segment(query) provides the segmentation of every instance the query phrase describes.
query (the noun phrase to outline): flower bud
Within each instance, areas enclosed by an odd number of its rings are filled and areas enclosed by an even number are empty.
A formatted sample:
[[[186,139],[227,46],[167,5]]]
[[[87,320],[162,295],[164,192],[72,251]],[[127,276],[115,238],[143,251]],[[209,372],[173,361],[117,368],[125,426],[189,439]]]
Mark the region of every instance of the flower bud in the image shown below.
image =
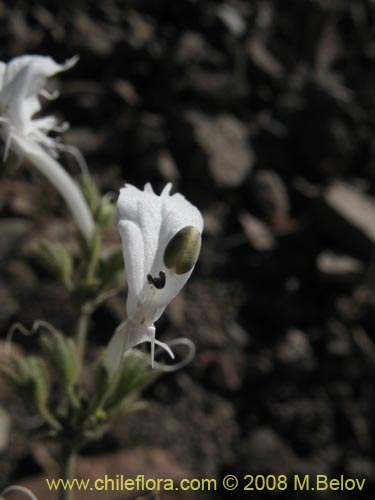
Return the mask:
[[[96,220],[99,226],[104,228],[108,228],[114,223],[116,214],[116,208],[114,204],[107,201],[102,201],[102,202],[96,214]]]

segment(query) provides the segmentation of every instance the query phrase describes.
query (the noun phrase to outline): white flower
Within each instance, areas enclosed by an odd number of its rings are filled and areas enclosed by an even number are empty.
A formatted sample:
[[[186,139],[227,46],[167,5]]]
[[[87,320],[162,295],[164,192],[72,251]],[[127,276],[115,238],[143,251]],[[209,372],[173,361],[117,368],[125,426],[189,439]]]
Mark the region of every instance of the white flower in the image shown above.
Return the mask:
[[[155,344],[165,349],[173,357],[173,353],[169,346],[155,339],[155,323],[160,317],[166,307],[182,288],[192,273],[200,251],[203,220],[201,212],[180,194],[169,195],[172,184],[167,184],[159,197],[154,193],[150,184],[146,184],[143,192],[130,184],[121,189],[117,205],[118,211],[118,225],[122,240],[125,265],[128,287],[128,294],[126,308],[128,318],[117,329],[108,347],[105,360],[106,367],[111,372],[116,369],[125,351],[143,342],[151,342],[151,357],[154,364],[154,352]]]
[[[13,59],[8,63],[0,62],[0,134],[5,143],[4,160],[6,159],[10,149],[21,159],[25,158],[41,171],[59,191],[66,201],[72,212],[82,232],[87,236],[92,233],[94,226],[91,214],[83,197],[78,187],[68,174],[55,159],[59,151],[67,148],[61,144],[59,140],[48,136],[51,131],[60,132],[67,128],[67,124],[58,125],[57,120],[51,116],[34,118],[41,109],[39,97],[54,98],[57,94],[49,95],[44,88],[46,79],[75,65],[78,58],[74,57],[62,64],[56,63],[52,58],[45,56],[24,55]]]
[[[46,148],[55,157],[60,143],[46,134],[52,131],[60,132],[61,128],[54,117],[50,116],[41,118],[34,118],[35,114],[41,111],[39,96],[43,96],[47,98],[54,98],[57,94],[49,95],[44,88],[46,79],[75,65],[78,59],[74,57],[62,64],[56,63],[51,57],[43,56],[24,55],[14,58],[8,63],[0,62],[0,114],[7,141],[6,142],[5,157],[7,154],[13,138],[19,136],[30,139]],[[66,127],[65,123],[62,127]]]

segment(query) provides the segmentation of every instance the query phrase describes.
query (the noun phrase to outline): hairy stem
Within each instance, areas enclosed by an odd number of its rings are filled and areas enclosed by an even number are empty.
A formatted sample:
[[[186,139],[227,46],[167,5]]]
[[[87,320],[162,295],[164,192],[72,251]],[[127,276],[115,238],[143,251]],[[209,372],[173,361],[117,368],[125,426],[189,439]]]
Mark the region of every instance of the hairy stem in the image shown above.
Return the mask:
[[[71,481],[74,477],[75,472],[76,454],[75,450],[71,448],[63,448],[61,466],[61,477],[64,482]],[[59,500],[73,500],[74,494],[73,490],[66,485],[66,488],[61,487],[59,491]]]
[[[86,346],[87,335],[88,331],[90,316],[91,316],[92,308],[90,303],[86,303],[81,307],[78,319],[76,328],[75,337],[77,348],[77,353],[79,362],[81,366],[83,365]]]

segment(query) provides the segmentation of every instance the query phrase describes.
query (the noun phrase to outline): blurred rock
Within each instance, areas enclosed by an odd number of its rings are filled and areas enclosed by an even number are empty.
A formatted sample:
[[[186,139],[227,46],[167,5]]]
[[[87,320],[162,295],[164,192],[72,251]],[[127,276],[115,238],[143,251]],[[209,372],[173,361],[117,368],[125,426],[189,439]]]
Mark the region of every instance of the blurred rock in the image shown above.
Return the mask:
[[[276,359],[285,367],[297,369],[297,371],[306,372],[312,371],[316,365],[314,353],[311,347],[306,333],[296,329],[290,329],[286,334],[283,340],[278,345],[276,348]]]
[[[73,39],[74,43],[89,50],[96,55],[105,56],[112,52],[112,42],[110,34],[106,28],[101,25],[99,20],[95,20],[82,11],[78,10],[74,16],[74,26]]]
[[[216,185],[220,187],[235,187],[241,184],[252,169],[254,159],[252,151],[250,147],[248,135],[245,126],[239,120],[232,116],[228,115],[220,115],[216,117],[211,117],[195,111],[190,111],[187,115],[187,119],[194,126],[195,137],[197,142],[204,152],[206,156],[209,170],[211,176]]]
[[[200,362],[205,365],[206,378],[210,381],[210,386],[214,387],[219,393],[240,391],[246,370],[247,360],[242,351],[235,349],[222,352],[212,353],[204,352],[200,353]]]
[[[337,321],[331,321],[328,325],[329,335],[327,335],[327,347],[330,354],[336,357],[342,357],[346,358],[350,356],[351,350],[351,339],[347,328],[341,323]]]
[[[337,181],[328,189],[323,199],[317,202],[315,206],[315,215],[317,223],[317,229],[324,237],[327,245],[335,252],[350,255],[368,263],[372,261],[375,248],[375,226],[374,222],[375,206],[375,202],[369,196],[362,192],[357,188],[346,183]]]
[[[237,37],[241,36],[245,33],[247,25],[245,19],[237,9],[231,5],[222,3],[223,4],[218,5],[215,12],[217,17],[222,21],[231,32],[231,33]]]
[[[135,10],[128,10],[126,20],[130,28],[130,32],[127,38],[132,47],[136,49],[140,49],[141,48],[152,41],[154,34],[154,27],[152,23],[147,17],[143,16]]]
[[[239,220],[243,228],[245,234],[249,242],[253,248],[259,251],[269,251],[275,248],[276,244],[275,238],[271,230],[265,223],[253,216],[247,212],[242,212],[239,216]]]
[[[334,23],[330,23],[328,22],[323,29],[322,35],[317,47],[315,58],[317,70],[320,72],[325,72],[330,69],[334,63],[342,53],[343,48],[338,32]]]
[[[67,131],[64,135],[64,140],[65,144],[73,146],[77,148],[81,154],[86,155],[93,154],[97,152],[102,146],[104,142],[105,138],[103,133],[99,133],[96,129],[94,132],[93,130],[87,127],[74,127]],[[73,160],[76,164],[75,158]]]
[[[180,176],[178,169],[174,160],[170,153],[166,150],[161,150],[158,155],[158,168],[160,173],[165,180],[170,182],[174,182],[178,180]]]
[[[317,256],[317,268],[322,278],[326,283],[347,284],[354,284],[360,282],[363,278],[365,268],[362,261],[346,255],[339,255],[328,251],[324,251]]]
[[[128,81],[121,79],[116,79],[113,84],[113,87],[116,93],[126,102],[131,106],[135,106],[139,104],[141,99],[139,95],[133,85]]]
[[[375,201],[356,187],[345,182],[340,181],[336,181],[328,190],[325,195],[326,202],[343,218],[349,223],[358,228],[375,246]]]
[[[255,205],[259,213],[260,217],[270,223],[276,224],[279,222],[285,221],[289,216],[290,209],[288,191],[282,179],[276,172],[264,169],[264,170],[257,171],[251,179],[249,184],[252,201]]]
[[[306,382],[309,378],[289,373],[289,383],[279,382],[280,378],[274,380],[276,386],[271,389],[267,399],[271,416],[271,426],[278,430],[287,440],[290,446],[303,455],[306,448],[311,449],[310,456],[321,451],[320,469],[324,470],[326,462],[337,460],[338,446],[334,443],[333,438],[335,431],[335,413],[336,405],[330,393],[323,387],[318,385],[308,384],[309,389],[306,393]],[[335,450],[332,454],[324,453],[330,446]],[[323,370],[320,359],[316,369]],[[278,371],[280,377],[282,373]]]
[[[372,368],[373,365],[373,361],[375,358],[375,346],[374,341],[367,333],[362,327],[358,326],[358,327],[353,329],[352,333],[354,341],[362,353],[364,359],[369,363]]]
[[[99,102],[104,99],[106,95],[104,86],[98,80],[81,80],[77,79],[75,80],[71,80],[64,82],[64,98],[75,101],[80,114],[82,110],[96,112]]]
[[[258,37],[250,40],[247,44],[247,52],[249,55],[251,62],[256,65],[258,69],[269,77],[275,80],[279,80],[283,78],[285,73],[282,65],[277,59],[267,48],[261,41]]]
[[[217,202],[211,205],[208,210],[203,213],[204,219],[204,231],[206,235],[211,236],[217,236],[223,233],[224,228],[224,224],[229,212],[229,207],[224,203]]]
[[[186,30],[181,35],[178,42],[175,55],[177,64],[188,65],[206,62],[210,62],[210,64],[218,65],[222,65],[224,61],[223,55],[218,51],[214,49],[200,33],[192,31]]]
[[[205,281],[194,281],[186,288],[184,297],[186,303],[184,309],[186,313],[184,317],[185,322],[183,330],[183,334],[187,336],[197,343],[198,346],[202,345],[211,349],[215,348],[226,349],[228,345],[228,340],[235,341],[240,350],[244,347],[241,336],[237,339],[230,336],[231,330],[233,325],[236,321],[240,305],[243,298],[241,287],[234,283],[230,286],[219,281],[203,280]],[[210,327],[206,328],[209,323]]]
[[[239,466],[241,471],[251,471],[252,475],[261,474],[272,474],[276,475],[283,474],[288,475],[296,473],[300,470],[302,459],[295,454],[290,445],[273,430],[269,427],[259,427],[251,433],[243,442],[240,451],[239,456],[242,462]]]
[[[190,89],[197,97],[205,99],[204,101],[219,108],[225,108],[230,106],[237,101],[245,97],[248,90],[246,86],[233,74],[223,71],[216,70],[197,67],[193,67],[188,73],[187,78],[185,75],[181,81],[181,87]]]
[[[36,21],[52,36],[54,40],[62,42],[66,34],[65,31],[64,26],[56,21],[55,16],[48,9],[43,6],[39,4],[35,6],[33,11],[33,15]]]
[[[26,47],[31,47],[36,46],[42,41],[42,31],[34,26],[32,27],[28,21],[27,16],[23,9],[13,5],[8,7],[11,8],[11,14],[8,18],[7,30],[8,34],[12,41],[12,55],[15,56],[23,53]]]

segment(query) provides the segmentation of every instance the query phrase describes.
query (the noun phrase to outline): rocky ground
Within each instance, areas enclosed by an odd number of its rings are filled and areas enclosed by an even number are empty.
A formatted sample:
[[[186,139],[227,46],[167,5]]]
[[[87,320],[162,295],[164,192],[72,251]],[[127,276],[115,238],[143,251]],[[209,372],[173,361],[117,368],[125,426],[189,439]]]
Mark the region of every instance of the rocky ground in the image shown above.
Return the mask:
[[[119,471],[142,471],[179,477],[185,474],[220,478],[226,474],[322,474],[366,478],[366,489],[355,498],[374,498],[374,282],[375,209],[374,188],[374,101],[375,75],[371,34],[374,24],[374,0],[232,0],[44,1],[0,0],[0,61],[25,53],[51,54],[58,62],[78,53],[81,59],[75,68],[58,78],[62,97],[47,108],[72,123],[63,141],[80,149],[103,192],[116,192],[125,180],[140,186],[150,180],[158,190],[169,180],[204,212],[205,230],[201,259],[186,289],[171,305],[159,325],[160,337],[189,336],[197,345],[197,356],[190,366],[177,373],[166,375],[144,393],[151,405],[140,413],[120,419],[109,435],[85,451],[81,469],[102,472],[116,462]],[[64,306],[65,294],[32,260],[32,247],[44,237],[72,244],[75,229],[59,197],[33,170],[8,164],[0,168],[0,329],[3,339],[15,319],[29,326],[37,318],[46,319],[68,332],[73,316]],[[27,438],[31,424],[6,432],[7,413],[0,411],[0,486],[25,481],[37,492],[40,471],[49,465],[43,450]],[[104,346],[125,313],[124,292],[96,312],[91,334],[91,349]],[[15,416],[18,406],[4,387],[0,387],[0,406]],[[193,498],[235,498],[219,490],[212,496],[198,492]],[[253,498],[289,498],[289,493],[258,493]],[[354,498],[353,492],[329,493],[324,498]],[[31,338],[18,338],[23,348],[33,349]],[[73,159],[63,158],[71,172],[78,172]],[[114,232],[107,237],[115,243],[119,236]],[[160,499],[187,497],[163,494]],[[305,498],[319,498],[312,491]]]

